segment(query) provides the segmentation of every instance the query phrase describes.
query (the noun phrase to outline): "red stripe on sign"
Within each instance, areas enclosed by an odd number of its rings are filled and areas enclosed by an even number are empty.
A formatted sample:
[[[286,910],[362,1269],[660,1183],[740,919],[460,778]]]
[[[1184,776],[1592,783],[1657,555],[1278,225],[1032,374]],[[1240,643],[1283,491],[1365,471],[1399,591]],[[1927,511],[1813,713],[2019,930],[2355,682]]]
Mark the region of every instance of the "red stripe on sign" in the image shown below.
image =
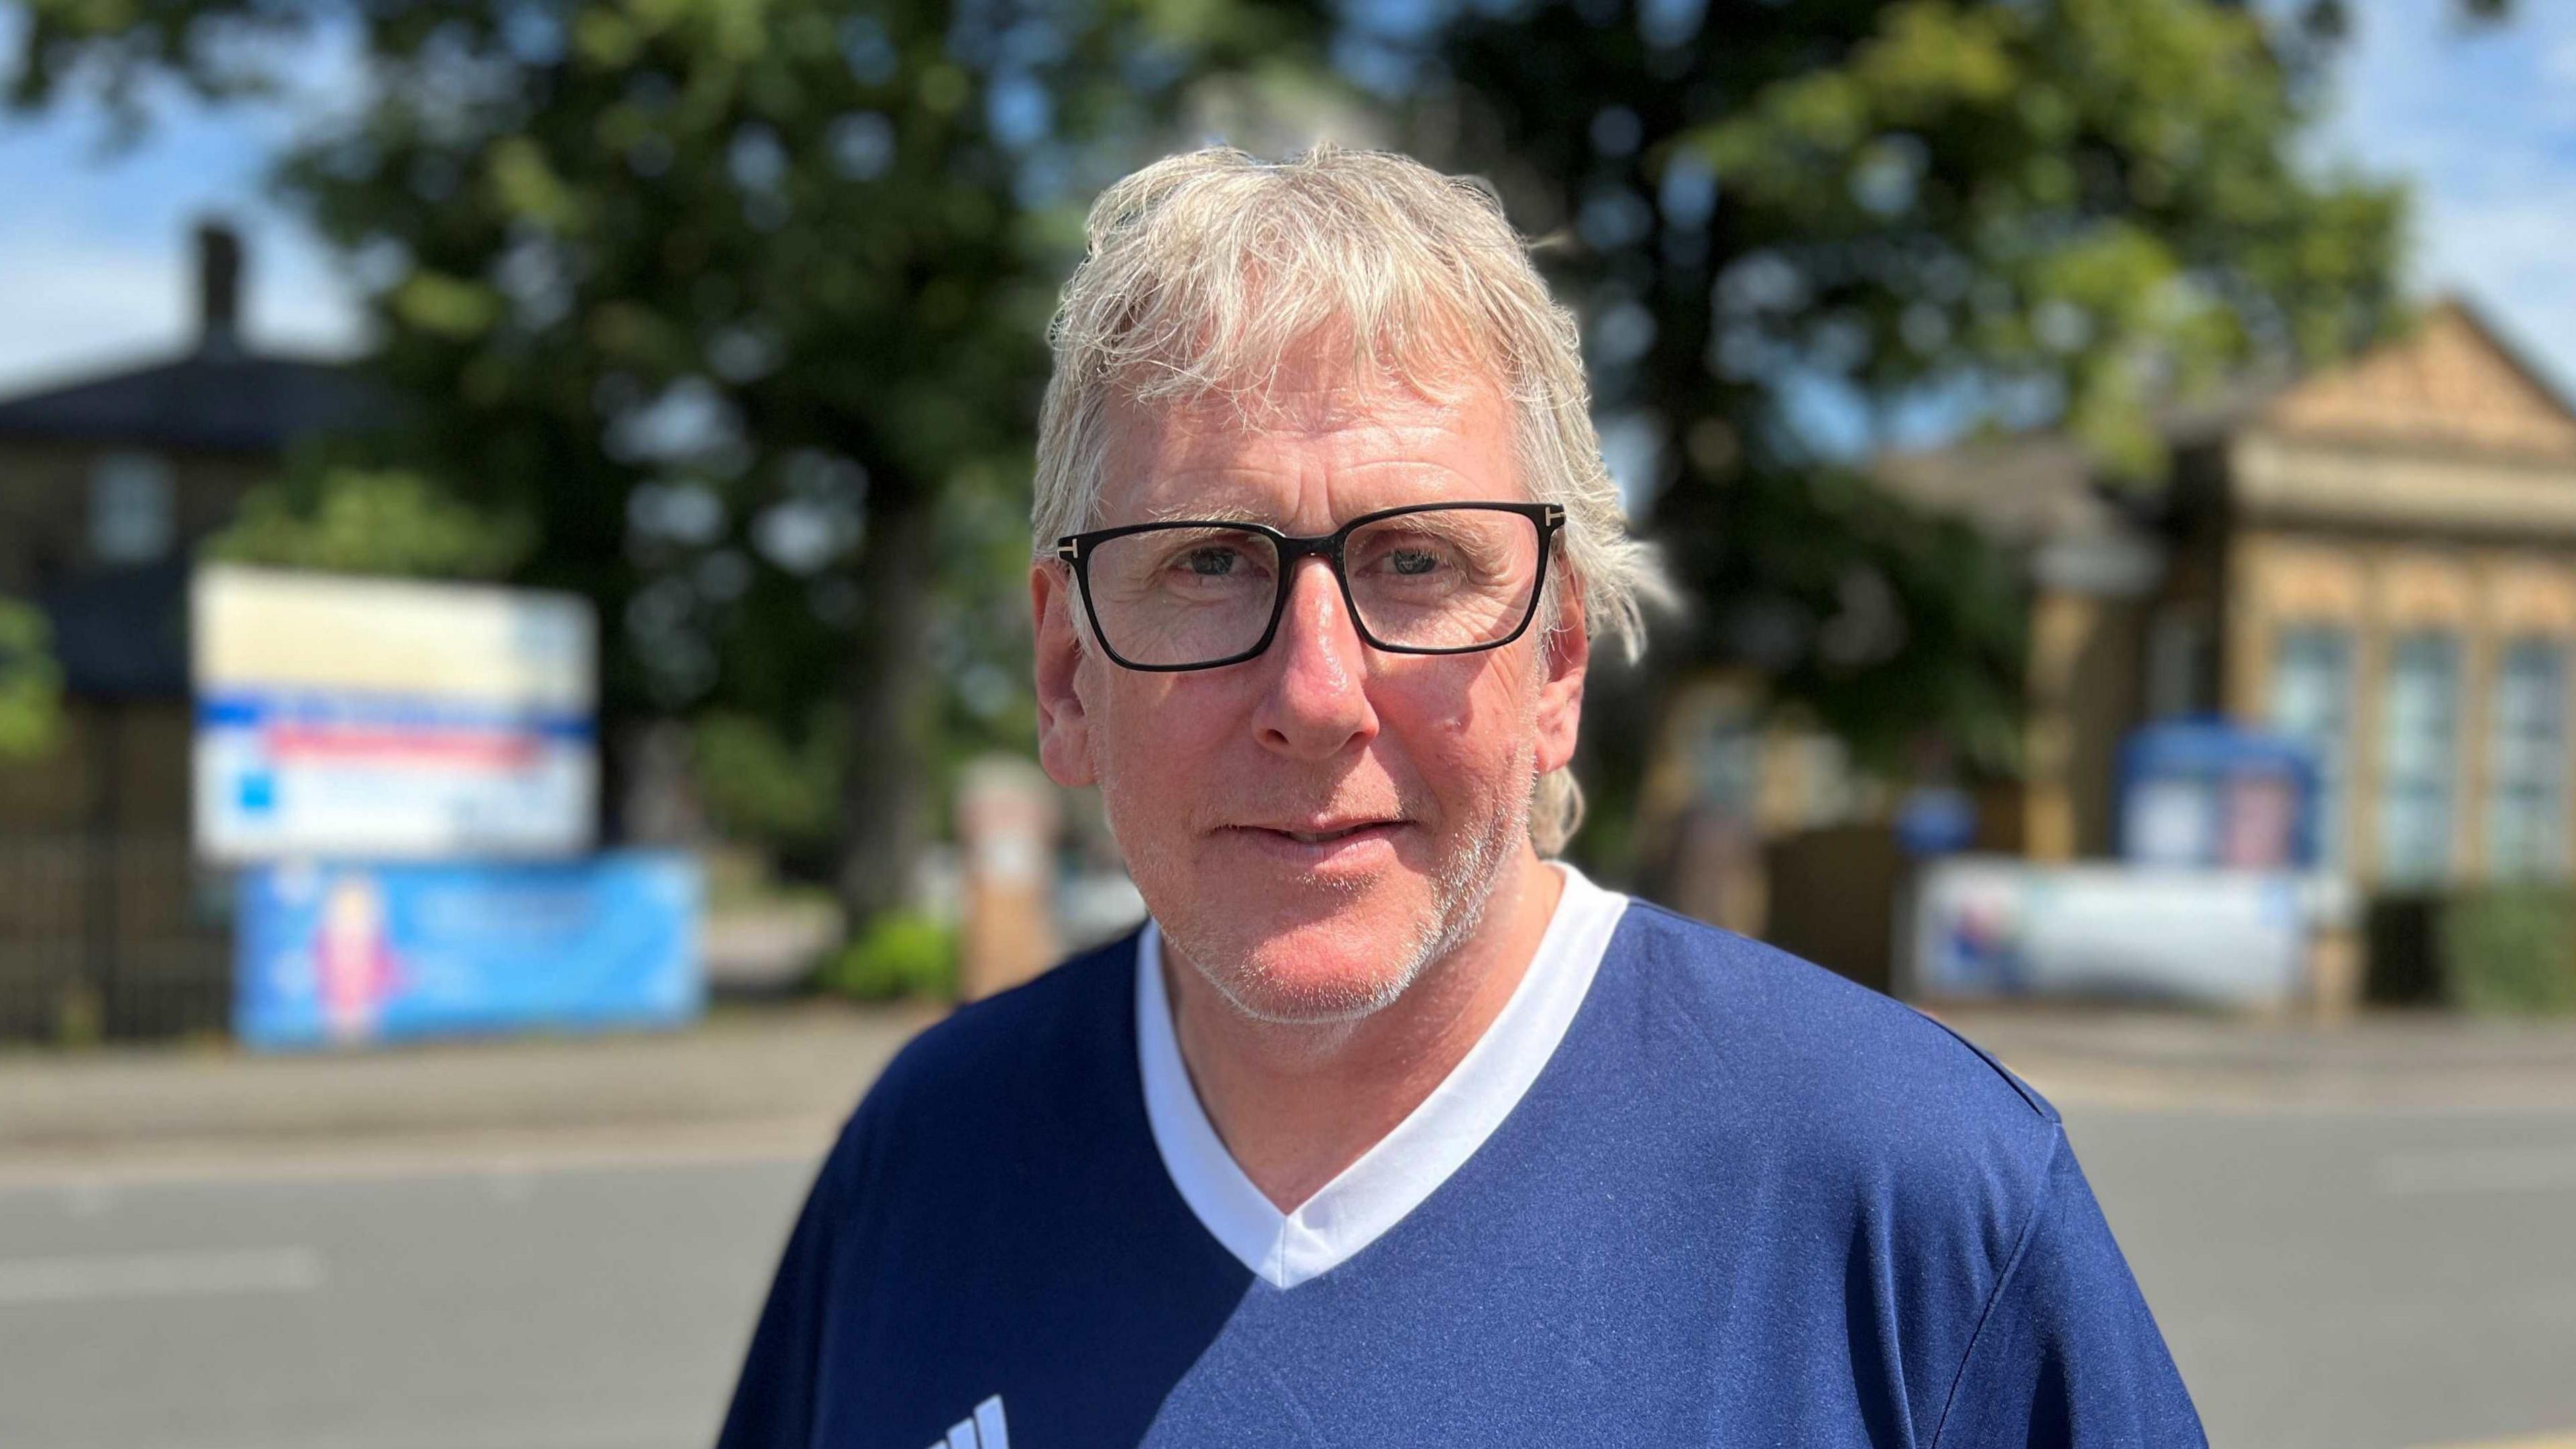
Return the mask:
[[[350,760],[365,759],[522,769],[534,761],[540,750],[539,741],[524,735],[300,726],[278,726],[265,731],[266,748],[274,756]]]

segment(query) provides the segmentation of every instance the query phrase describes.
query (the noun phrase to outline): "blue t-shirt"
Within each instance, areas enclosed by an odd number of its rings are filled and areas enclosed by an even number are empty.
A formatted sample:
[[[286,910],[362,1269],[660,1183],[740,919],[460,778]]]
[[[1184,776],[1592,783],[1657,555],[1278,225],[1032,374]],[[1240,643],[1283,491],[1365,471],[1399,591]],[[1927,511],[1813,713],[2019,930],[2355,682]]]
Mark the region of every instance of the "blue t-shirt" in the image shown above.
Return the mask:
[[[1346,1260],[1284,1289],[1256,1274],[1192,1215],[1156,1148],[1139,1079],[1134,935],[958,1014],[909,1045],[870,1091],[820,1172],[760,1320],[721,1442],[723,1449],[1096,1449],[1100,1446],[1656,1445],[1809,1446],[2197,1445],[2207,1442],[2166,1349],[2047,1103],[1974,1048],[1914,1011],[1761,945],[1640,903],[1625,910],[1560,1043],[1492,1134],[1420,1204]]]

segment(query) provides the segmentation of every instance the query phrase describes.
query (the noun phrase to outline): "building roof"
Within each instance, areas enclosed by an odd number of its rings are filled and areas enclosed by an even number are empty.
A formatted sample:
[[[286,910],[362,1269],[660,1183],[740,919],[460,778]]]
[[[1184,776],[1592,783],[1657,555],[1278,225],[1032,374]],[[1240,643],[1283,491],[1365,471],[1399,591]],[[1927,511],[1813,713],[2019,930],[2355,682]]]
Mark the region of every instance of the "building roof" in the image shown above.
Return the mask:
[[[210,344],[176,358],[88,378],[0,402],[0,439],[240,452],[278,452],[295,439],[314,432],[362,426],[382,416],[378,396],[344,366],[323,361],[253,353],[231,346]]]
[[[2256,410],[2251,421],[2268,431],[2337,441],[2576,460],[2576,410],[2550,379],[2469,303],[2453,297],[2433,304],[2408,334],[2368,349],[2344,364],[2324,369],[2277,393]]]
[[[1992,542],[2007,546],[2033,545],[2056,537],[2105,535],[2121,529],[2122,513],[2097,483],[2092,462],[2080,444],[2058,433],[2044,433],[1972,438],[1943,448],[1886,454],[1874,463],[1871,476],[1886,491],[1934,514],[1963,520]]]
[[[2576,406],[2486,318],[2462,299],[2436,301],[2407,334],[2367,349],[2343,364],[2297,378],[2270,371],[2249,373],[2209,395],[2159,413],[2157,429],[2175,447],[2211,441],[2249,429],[2324,442],[2576,461]],[[2041,432],[1970,439],[1936,449],[1884,455],[1872,465],[1873,477],[1887,491],[1938,514],[1967,521],[1989,539],[2008,546],[2119,533],[2141,498],[2124,505],[2097,482],[2094,467],[2081,446],[2061,433]]]

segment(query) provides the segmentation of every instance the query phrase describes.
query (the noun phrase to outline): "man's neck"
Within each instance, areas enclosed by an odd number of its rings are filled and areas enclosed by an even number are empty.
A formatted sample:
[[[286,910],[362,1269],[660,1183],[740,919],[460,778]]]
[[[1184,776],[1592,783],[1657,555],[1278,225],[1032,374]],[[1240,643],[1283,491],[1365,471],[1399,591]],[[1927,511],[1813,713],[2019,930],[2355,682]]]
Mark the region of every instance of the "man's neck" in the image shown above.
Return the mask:
[[[1395,1003],[1356,1023],[1278,1024],[1247,1018],[1191,968],[1165,955],[1165,985],[1173,1007],[1178,1044],[1196,1093],[1213,1127],[1247,1177],[1279,1210],[1291,1212],[1394,1129],[1445,1079],[1498,1017],[1528,969],[1563,889],[1563,876],[1523,844],[1521,858],[1504,869],[1471,936],[1427,968]]]

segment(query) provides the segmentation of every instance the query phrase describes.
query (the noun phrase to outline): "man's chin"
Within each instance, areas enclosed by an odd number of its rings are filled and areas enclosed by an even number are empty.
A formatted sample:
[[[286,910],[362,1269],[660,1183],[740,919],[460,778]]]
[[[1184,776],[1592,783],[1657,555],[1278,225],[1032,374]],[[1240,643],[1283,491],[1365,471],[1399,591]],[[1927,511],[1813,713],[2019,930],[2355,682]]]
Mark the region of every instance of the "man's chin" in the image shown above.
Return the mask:
[[[1215,944],[1193,959],[1204,977],[1247,1017],[1277,1024],[1329,1024],[1361,1020],[1393,1004],[1417,976],[1421,965],[1419,943],[1427,933],[1422,923],[1409,921],[1391,930],[1372,931],[1367,921],[1328,919],[1233,943]],[[1345,915],[1374,916],[1356,905]]]
[[[1358,1021],[1397,1003],[1430,962],[1474,925],[1491,880],[1481,880],[1472,899],[1419,872],[1388,862],[1344,880],[1320,880],[1301,872],[1259,868],[1237,857],[1198,860],[1190,876],[1170,883],[1182,904],[1155,912],[1172,943],[1237,1010],[1253,1019],[1278,1024],[1331,1024]],[[1149,907],[1167,892],[1147,889]]]
[[[1382,960],[1374,962],[1284,972],[1257,965],[1215,983],[1239,1011],[1257,1020],[1279,1025],[1332,1025],[1363,1020],[1392,1005],[1410,985],[1414,972],[1388,969],[1393,964]]]

